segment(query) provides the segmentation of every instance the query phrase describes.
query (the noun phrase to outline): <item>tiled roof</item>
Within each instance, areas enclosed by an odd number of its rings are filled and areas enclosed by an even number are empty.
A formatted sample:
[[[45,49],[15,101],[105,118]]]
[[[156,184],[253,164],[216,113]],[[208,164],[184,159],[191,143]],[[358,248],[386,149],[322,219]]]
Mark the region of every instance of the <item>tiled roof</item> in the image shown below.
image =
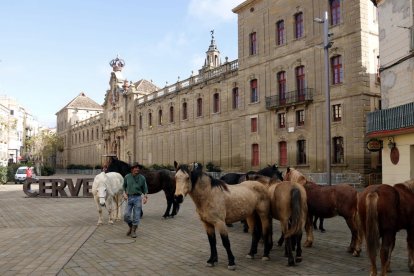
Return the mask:
[[[141,80],[135,83],[134,84],[135,87],[137,92],[139,93],[148,94],[156,91],[160,89],[159,88],[151,82],[148,81],[144,79],[141,79]]]
[[[103,110],[102,106],[94,101],[88,97],[82,92],[63,108],[64,109],[72,109],[76,108],[81,109],[88,109]]]

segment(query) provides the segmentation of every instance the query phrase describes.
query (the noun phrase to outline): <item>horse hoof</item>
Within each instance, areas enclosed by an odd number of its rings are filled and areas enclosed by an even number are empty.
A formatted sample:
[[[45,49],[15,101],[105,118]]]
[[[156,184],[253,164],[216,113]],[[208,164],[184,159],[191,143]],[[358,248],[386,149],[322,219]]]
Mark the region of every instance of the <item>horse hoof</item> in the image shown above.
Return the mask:
[[[101,226],[102,224],[102,222],[98,222],[97,225],[97,226]]]
[[[263,256],[262,259],[262,261],[268,261],[271,259],[268,257]]]
[[[296,263],[298,263],[302,262],[302,257],[296,257],[296,261],[295,259]]]
[[[228,270],[234,271],[235,269],[236,271],[236,265],[228,265]]]
[[[320,229],[321,234],[322,233],[325,233],[327,231],[324,229]]]
[[[312,247],[312,242],[307,241],[304,243],[304,247]]]
[[[254,259],[254,255],[247,254],[246,257],[248,259]]]
[[[214,267],[216,262],[207,262],[206,265],[208,267]]]
[[[360,256],[360,252],[362,251],[358,250],[360,251],[355,250],[352,255],[355,257],[359,257]]]

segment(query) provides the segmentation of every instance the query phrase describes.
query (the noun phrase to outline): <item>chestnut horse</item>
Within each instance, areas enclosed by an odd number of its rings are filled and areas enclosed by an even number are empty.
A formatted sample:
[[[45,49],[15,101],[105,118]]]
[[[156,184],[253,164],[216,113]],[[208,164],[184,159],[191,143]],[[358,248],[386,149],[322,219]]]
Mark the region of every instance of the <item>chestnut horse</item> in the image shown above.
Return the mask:
[[[380,247],[381,271],[381,275],[385,275],[391,271],[390,265],[392,249],[394,249],[397,232],[402,229],[406,229],[407,233],[408,257],[408,265],[410,272],[414,272],[414,180],[413,180],[391,186],[384,184],[367,186],[358,196],[358,212],[361,224],[362,233],[365,237],[367,251],[371,265],[371,275],[377,275],[376,260],[377,253]]]
[[[291,266],[295,265],[295,262],[302,262],[302,256],[301,242],[302,238],[302,230],[305,225],[307,217],[307,195],[304,187],[300,184],[288,181],[281,181],[277,179],[260,175],[248,174],[247,176],[248,180],[253,180],[258,181],[265,185],[268,190],[271,202],[271,213],[273,218],[280,221],[282,233],[285,243],[285,254],[288,258],[288,265]],[[293,258],[292,249],[296,247],[296,258]]]
[[[214,178],[202,171],[202,165],[195,163],[191,165],[180,165],[176,162],[174,162],[176,170],[176,188],[175,195],[177,202],[181,203],[186,195],[189,194],[194,202],[197,211],[207,233],[208,239],[210,246],[210,256],[207,262],[207,266],[214,266],[218,260],[215,230],[217,229],[221,237],[222,243],[226,250],[228,258],[228,269],[232,270],[236,269],[234,256],[231,250],[227,227],[226,224],[246,219],[250,229],[255,229],[252,232],[252,241],[250,251],[246,257],[253,258],[257,251],[258,243],[262,234],[264,241],[264,251],[263,260],[268,259],[270,248],[270,242],[271,238],[270,234],[271,220],[269,213],[270,201],[266,187],[258,181],[246,181],[237,185],[228,185],[222,181]],[[258,227],[254,227],[256,223]]]
[[[173,172],[165,169],[157,170],[153,170],[141,169],[140,173],[145,176],[148,188],[148,193],[151,194],[157,193],[163,190],[167,201],[167,207],[163,216],[165,218],[170,217],[174,217],[178,213],[180,205],[174,200],[175,184],[175,180]],[[126,174],[131,173],[130,165],[123,161],[113,157],[110,158],[107,168],[107,172],[116,172],[120,173],[124,178]]]
[[[307,180],[305,176],[297,170],[292,168],[288,168],[284,177],[285,180],[295,182],[304,185],[307,195],[308,215],[305,227],[307,237],[304,246],[307,247],[311,247],[313,243],[313,225],[312,218],[315,216],[322,218],[331,218],[338,215],[344,218],[351,232],[352,238],[347,251],[355,256],[359,256],[361,251],[361,241],[358,230],[357,209],[357,190],[350,185],[346,184],[338,184],[330,186],[319,185],[313,182]]]

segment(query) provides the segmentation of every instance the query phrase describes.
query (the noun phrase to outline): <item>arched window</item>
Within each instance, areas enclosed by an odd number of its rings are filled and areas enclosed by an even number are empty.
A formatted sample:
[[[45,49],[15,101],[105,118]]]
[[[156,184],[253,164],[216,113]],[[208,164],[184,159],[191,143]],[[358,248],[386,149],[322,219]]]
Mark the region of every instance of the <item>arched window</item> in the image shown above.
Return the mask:
[[[250,165],[255,166],[259,166],[259,145],[257,143],[253,143],[255,144],[252,144],[252,164]]]
[[[258,102],[258,90],[257,79],[254,79],[250,81],[250,90],[251,88],[250,102],[253,103]]]
[[[197,101],[197,117],[201,117],[203,114],[203,103],[202,98],[198,98]]]
[[[301,12],[294,14],[295,30],[295,38],[298,39],[302,37],[303,37],[304,27],[303,17],[303,13]]]
[[[239,92],[238,87],[234,87],[236,88],[233,88],[232,93],[232,107],[233,109],[237,109],[239,106]]]
[[[158,112],[158,125],[162,125],[163,120],[162,116],[163,117],[161,108]]]
[[[331,25],[336,25],[340,23],[341,17],[341,13],[340,0],[331,0],[329,1],[330,9],[330,13]]]
[[[182,105],[182,118],[183,120],[187,120],[188,118],[187,102],[184,102]]]
[[[342,59],[341,55],[338,55],[331,58],[331,64],[332,80],[332,84],[341,84],[343,81],[343,76]]]
[[[218,113],[220,110],[220,102],[219,93],[215,93],[213,96],[213,113]]]
[[[170,123],[173,123],[174,121],[174,107],[172,106],[171,105],[169,110],[170,118]]]
[[[276,23],[276,43],[277,45],[281,45],[285,44],[285,31],[284,20],[281,20]]]
[[[306,163],[306,140],[298,140],[297,143],[297,164],[300,165],[305,165]]]
[[[152,115],[151,111],[148,115],[148,125],[151,129],[152,127]]]
[[[249,49],[250,55],[254,55],[257,54],[257,47],[256,32],[252,32],[251,34],[250,32],[249,39]]]

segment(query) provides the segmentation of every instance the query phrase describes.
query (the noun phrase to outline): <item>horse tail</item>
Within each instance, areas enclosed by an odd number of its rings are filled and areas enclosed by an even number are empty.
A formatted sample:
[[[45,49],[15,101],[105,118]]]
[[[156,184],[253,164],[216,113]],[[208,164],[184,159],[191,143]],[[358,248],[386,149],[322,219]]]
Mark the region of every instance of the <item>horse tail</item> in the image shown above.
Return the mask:
[[[368,254],[371,256],[375,256],[377,254],[380,244],[380,236],[378,224],[378,214],[377,207],[378,197],[378,193],[374,192],[369,192],[365,200],[366,208],[366,219],[365,223],[366,231],[365,235]]]
[[[291,209],[290,226],[287,232],[284,234],[286,238],[296,234],[301,233],[302,229],[303,214],[302,209],[302,198],[301,193],[299,189],[295,187],[294,186],[291,190],[291,199],[290,204]]]

